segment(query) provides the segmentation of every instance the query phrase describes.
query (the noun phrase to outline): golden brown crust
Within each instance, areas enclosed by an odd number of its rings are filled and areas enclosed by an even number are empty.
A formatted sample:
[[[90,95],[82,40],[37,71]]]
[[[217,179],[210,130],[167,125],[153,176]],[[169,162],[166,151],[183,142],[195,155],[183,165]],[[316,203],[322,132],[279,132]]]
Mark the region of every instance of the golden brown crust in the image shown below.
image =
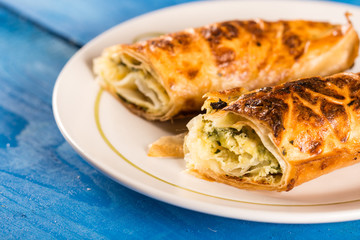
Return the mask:
[[[351,127],[355,127],[356,122],[350,121],[356,119],[360,114],[360,104],[359,100],[360,92],[360,78],[358,74],[348,73],[341,73],[326,77],[316,77],[308,78],[286,83],[275,87],[269,87],[250,92],[243,95],[229,106],[223,109],[225,111],[232,111],[248,117],[258,119],[272,131],[275,143],[281,144],[288,140],[291,146],[298,149],[302,152],[312,154],[323,152],[326,146],[322,142],[331,135],[335,143],[344,144],[348,144]],[[291,128],[291,133],[286,130]]]
[[[228,104],[237,99],[247,91],[245,88],[237,87],[239,88],[233,88],[220,91],[216,91],[207,93],[204,95],[204,98],[207,98],[207,101],[211,100],[210,101],[218,99],[224,99],[222,100],[228,103]]]
[[[232,81],[236,81],[237,86],[253,89],[276,84],[290,79],[295,75],[291,71],[292,67],[306,51],[305,46],[315,49],[321,54],[330,48],[341,39],[345,33],[341,29],[342,25],[334,25],[322,22],[300,21],[285,21],[269,22],[260,20],[256,21],[231,21],[214,24],[189,31],[170,34],[159,38],[148,41],[142,45],[141,51],[150,61],[155,69],[161,69],[158,73],[161,78],[166,89],[174,94],[189,95],[208,92],[213,84],[218,87],[214,90],[228,89],[228,86],[235,87]],[[189,72],[197,72],[195,76],[189,77]],[[351,52],[357,56],[357,48]],[[353,62],[354,58],[350,57],[349,62]],[[347,64],[343,70],[351,66]],[[132,45],[128,47],[139,49]],[[358,47],[358,42],[353,45]],[[161,62],[156,60],[161,58]]]
[[[285,189],[281,189],[288,191],[294,187],[318,177],[331,172],[338,169],[358,163],[360,159],[360,148],[358,145],[356,149],[349,149],[351,148],[343,149],[337,149],[332,152],[328,154],[322,154],[316,157],[308,159],[305,161],[292,162],[291,169],[292,174],[289,175],[288,182]]]
[[[265,88],[244,94],[240,98],[221,110],[223,112],[233,112],[266,129],[279,153],[287,163],[287,173],[285,183],[279,190],[290,190],[295,186],[332,171],[358,162],[360,150],[360,74],[346,73],[341,73],[326,77],[313,77],[287,83],[274,87]]]
[[[221,183],[227,184],[241,189],[252,190],[262,190],[275,191],[275,190],[279,191],[277,187],[277,186],[272,185],[268,184],[262,184],[258,182],[251,182],[244,178],[240,178],[223,175],[220,175],[216,173],[209,169],[200,169],[202,170],[194,169],[189,169],[187,172],[199,178],[201,178],[208,181],[215,181]]]
[[[126,104],[134,112],[151,120],[157,119],[168,120],[179,114],[185,114],[189,112],[199,111],[203,103],[203,95],[210,91],[227,89],[235,87],[243,87],[250,90],[262,87],[269,86],[295,79],[315,75],[327,75],[342,71],[351,67],[358,52],[359,39],[350,22],[346,25],[334,25],[324,22],[316,22],[300,20],[271,22],[260,20],[239,21],[235,20],[212,24],[207,26],[185,30],[134,44],[114,46],[109,50],[118,54],[125,53],[144,62],[169,95],[171,106],[166,114],[159,116],[153,113],[141,113],[141,109],[136,109],[130,104]]]

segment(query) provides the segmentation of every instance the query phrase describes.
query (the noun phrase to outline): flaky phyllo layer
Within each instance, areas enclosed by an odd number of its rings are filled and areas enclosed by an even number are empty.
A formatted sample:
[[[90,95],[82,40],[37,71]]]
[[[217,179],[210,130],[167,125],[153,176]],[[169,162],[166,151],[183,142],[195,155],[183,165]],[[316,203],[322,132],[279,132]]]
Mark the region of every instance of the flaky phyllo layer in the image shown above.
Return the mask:
[[[112,51],[108,51],[106,56],[94,60],[94,71],[97,76],[97,81],[103,86],[126,103],[131,105],[138,110],[159,116],[161,116],[167,112],[169,107],[169,97],[166,91],[151,71],[152,70],[146,67],[144,63],[126,54],[118,54]]]
[[[252,184],[271,185],[279,183],[283,174],[283,168],[274,156],[264,145],[262,141],[254,129],[245,123],[237,116],[231,113],[223,115],[216,114],[208,115],[200,115],[192,120],[188,125],[189,131],[185,141],[185,159],[189,170],[211,179],[218,180],[221,178],[231,178],[236,181],[246,182]]]
[[[200,112],[200,108],[204,102],[203,95],[209,92],[241,87],[251,90],[267,86],[271,86],[296,79],[316,75],[326,75],[336,73],[347,69],[352,66],[358,53],[359,38],[350,21],[343,25],[336,25],[325,22],[317,22],[301,20],[285,21],[280,20],[271,22],[258,19],[243,21],[236,20],[216,23],[196,28],[187,29],[132,44],[119,44],[105,49],[101,55],[94,60],[94,72],[100,84],[117,98],[132,112],[149,120],[158,120],[163,121]]]

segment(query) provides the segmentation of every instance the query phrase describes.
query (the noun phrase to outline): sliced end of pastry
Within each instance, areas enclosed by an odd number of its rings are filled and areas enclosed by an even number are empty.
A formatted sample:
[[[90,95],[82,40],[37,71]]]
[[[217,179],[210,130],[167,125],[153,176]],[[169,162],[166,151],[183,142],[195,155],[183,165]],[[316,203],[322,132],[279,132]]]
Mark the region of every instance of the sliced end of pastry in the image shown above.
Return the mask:
[[[325,77],[311,77],[245,93],[233,101],[220,107],[211,103],[216,103],[217,94],[208,96],[210,103],[203,104],[209,108],[207,112],[192,119],[188,124],[189,133],[185,136],[184,147],[186,166],[188,171],[201,177],[232,185],[239,188],[284,191],[288,191],[296,186],[333,171],[360,162],[360,74],[348,73],[341,73]]]
[[[106,49],[101,57],[94,59],[94,72],[97,76],[97,80],[99,84],[111,93],[123,103],[131,110],[137,114],[152,119],[160,118],[163,116],[169,111],[169,96],[167,92],[157,79],[157,77],[153,71],[147,67],[144,60],[140,60],[141,56],[134,56],[124,53],[123,47],[119,45]]]
[[[281,187],[283,176],[286,171],[287,165],[281,158],[278,152],[274,151],[274,147],[268,136],[263,134],[258,134],[259,129],[254,125],[242,118],[231,113],[223,114],[200,115],[196,117],[188,124],[189,134],[186,136],[185,153],[186,166],[190,173],[193,173],[206,179],[211,179],[220,182],[232,185],[237,186],[241,183],[241,188],[262,189],[271,190],[275,190]]]

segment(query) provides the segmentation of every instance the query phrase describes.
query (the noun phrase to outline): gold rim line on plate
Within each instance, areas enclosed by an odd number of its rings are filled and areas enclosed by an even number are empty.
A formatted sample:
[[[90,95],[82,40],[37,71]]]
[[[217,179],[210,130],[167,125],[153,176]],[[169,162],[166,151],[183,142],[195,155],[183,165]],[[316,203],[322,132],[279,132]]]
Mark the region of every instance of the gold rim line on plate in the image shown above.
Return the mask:
[[[345,204],[360,202],[360,199],[346,201],[340,202],[327,203],[311,204],[279,204],[263,203],[251,202],[233,199],[216,196],[200,192],[184,187],[178,185],[167,181],[159,177],[154,175],[147,171],[143,169],[128,159],[116,149],[106,136],[101,126],[99,114],[101,97],[104,91],[103,89],[100,89],[97,94],[94,106],[94,113],[97,129],[103,140],[110,149],[117,155],[126,162],[136,169],[153,178],[164,183],[172,186],[186,191],[204,196],[222,200],[241,203],[246,204],[282,207],[312,207],[325,206]]]

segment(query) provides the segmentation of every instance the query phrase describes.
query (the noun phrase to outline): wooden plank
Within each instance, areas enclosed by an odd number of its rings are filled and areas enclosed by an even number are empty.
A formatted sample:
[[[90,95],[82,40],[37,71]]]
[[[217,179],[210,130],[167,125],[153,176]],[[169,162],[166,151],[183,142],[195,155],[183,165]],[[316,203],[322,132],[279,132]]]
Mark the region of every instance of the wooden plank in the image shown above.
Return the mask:
[[[226,222],[237,225],[239,221],[209,216],[171,206],[141,195],[118,184],[103,175],[80,158],[78,154],[66,143],[57,128],[51,110],[51,95],[56,78],[66,61],[76,52],[77,48],[35,27],[28,22],[0,9],[0,53],[0,161],[0,239],[14,238],[19,239],[83,239],[88,238],[97,239],[134,237],[138,239],[164,237],[178,239],[192,237],[195,232],[214,233],[208,229],[209,223],[214,228]],[[205,216],[207,220],[199,224],[197,222]]]
[[[169,6],[186,2],[195,1],[193,0],[175,0],[159,1],[161,0],[151,1],[142,0],[134,1],[129,1],[107,0],[108,1],[94,0],[89,1],[81,0],[77,1],[67,0],[58,1],[38,0],[34,1],[22,0],[0,0],[0,3],[29,18],[43,26],[50,29],[74,42],[78,44],[84,44],[96,36],[109,28],[129,19],[144,13]]]
[[[58,130],[52,115],[51,104],[52,89],[58,74],[68,59],[76,52],[77,48],[7,11],[0,8],[0,172],[0,239],[121,239],[128,238],[143,239],[147,238],[154,239],[165,238],[178,239],[195,238],[218,239],[230,238],[239,239],[360,239],[360,221],[329,224],[305,225],[287,225],[258,223],[228,219],[199,213],[179,208],[151,199],[126,188],[104,176],[84,161],[65,141]]]

